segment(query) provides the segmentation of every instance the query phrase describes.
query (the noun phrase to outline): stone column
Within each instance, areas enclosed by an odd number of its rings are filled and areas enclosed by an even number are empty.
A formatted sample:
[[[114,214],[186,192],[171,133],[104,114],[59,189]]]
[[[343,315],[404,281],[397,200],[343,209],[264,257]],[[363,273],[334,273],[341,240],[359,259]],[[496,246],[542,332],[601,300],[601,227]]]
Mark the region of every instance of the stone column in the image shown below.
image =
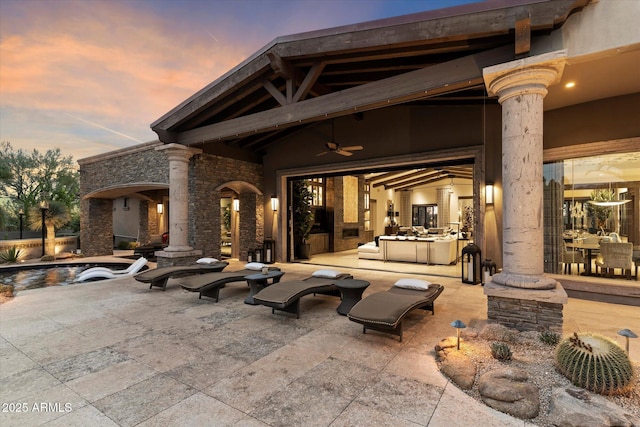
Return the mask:
[[[556,287],[556,281],[544,277],[543,181],[543,100],[549,85],[559,82],[564,67],[566,53],[561,51],[515,61],[487,68],[482,72],[490,95],[498,95],[502,110],[502,143],[503,245],[503,272],[493,277],[493,281],[509,286],[533,289],[550,289]]]
[[[450,221],[450,202],[451,196],[450,187],[444,188],[437,188],[437,205],[438,209],[437,226],[440,227],[447,227]]]
[[[563,304],[567,302],[567,295],[558,282],[544,275],[543,176],[543,100],[547,93],[547,87],[560,81],[566,59],[566,51],[559,51],[501,64],[483,69],[483,75],[489,95],[497,95],[502,106],[503,262],[503,271],[493,276],[491,281],[485,285],[484,293],[488,296],[488,320],[521,330],[562,330],[562,316]]]
[[[193,249],[188,243],[188,229],[189,221],[188,202],[189,186],[188,182],[189,170],[189,159],[194,155],[203,152],[199,149],[193,149],[179,144],[171,143],[156,148],[157,151],[164,151],[169,161],[169,204],[170,208],[169,217],[169,246],[162,251],[157,253],[158,257],[175,258],[194,256],[197,255]],[[158,264],[166,264],[159,259]],[[175,264],[178,262],[171,262],[168,264]]]

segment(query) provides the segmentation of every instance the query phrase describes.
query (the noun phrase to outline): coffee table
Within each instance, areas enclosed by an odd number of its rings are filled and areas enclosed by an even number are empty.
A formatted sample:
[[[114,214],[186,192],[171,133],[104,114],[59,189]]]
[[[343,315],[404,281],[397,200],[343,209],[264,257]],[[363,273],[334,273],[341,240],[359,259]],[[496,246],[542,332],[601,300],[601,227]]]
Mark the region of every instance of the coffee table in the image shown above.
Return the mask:
[[[252,305],[258,305],[254,300],[254,295],[264,288],[272,284],[279,282],[281,278],[285,273],[279,270],[270,270],[265,274],[259,273],[245,276],[245,280],[247,280],[250,290],[249,295],[245,298],[244,303]]]
[[[353,279],[346,279],[342,280],[338,280],[334,283],[341,293],[342,301],[336,310],[340,315],[344,315],[346,316],[353,306],[362,299],[362,295],[364,291],[370,284],[368,281]]]

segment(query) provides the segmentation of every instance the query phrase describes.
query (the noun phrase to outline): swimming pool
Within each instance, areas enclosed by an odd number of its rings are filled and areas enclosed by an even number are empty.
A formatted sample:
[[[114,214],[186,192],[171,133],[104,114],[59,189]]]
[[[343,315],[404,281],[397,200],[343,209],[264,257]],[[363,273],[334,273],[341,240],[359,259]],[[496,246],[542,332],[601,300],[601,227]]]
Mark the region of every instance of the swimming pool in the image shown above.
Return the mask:
[[[8,267],[0,268],[0,284],[10,285],[14,285],[14,293],[25,290],[40,288],[51,286],[64,286],[74,284],[74,279],[83,271],[89,268],[99,266],[104,266],[113,269],[125,269],[130,265],[126,263],[82,263],[74,264],[68,263],[66,264],[40,265]]]

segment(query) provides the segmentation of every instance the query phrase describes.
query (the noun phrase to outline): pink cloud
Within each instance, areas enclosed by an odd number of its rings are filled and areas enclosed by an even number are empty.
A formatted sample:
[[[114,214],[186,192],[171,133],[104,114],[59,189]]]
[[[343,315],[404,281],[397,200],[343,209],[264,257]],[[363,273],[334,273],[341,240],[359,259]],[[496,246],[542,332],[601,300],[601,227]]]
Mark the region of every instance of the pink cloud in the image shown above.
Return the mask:
[[[191,34],[175,34],[170,23],[120,2],[81,2],[72,14],[61,14],[46,7],[33,9],[20,27],[22,31],[2,38],[0,45],[1,64],[0,83],[2,90],[2,107],[69,111],[79,115],[109,118],[120,117],[125,109],[129,115],[128,120],[137,119],[146,125],[238,63],[249,53],[241,46],[229,44],[219,45],[203,31],[201,37],[195,37]],[[56,2],[42,2],[45,6]]]

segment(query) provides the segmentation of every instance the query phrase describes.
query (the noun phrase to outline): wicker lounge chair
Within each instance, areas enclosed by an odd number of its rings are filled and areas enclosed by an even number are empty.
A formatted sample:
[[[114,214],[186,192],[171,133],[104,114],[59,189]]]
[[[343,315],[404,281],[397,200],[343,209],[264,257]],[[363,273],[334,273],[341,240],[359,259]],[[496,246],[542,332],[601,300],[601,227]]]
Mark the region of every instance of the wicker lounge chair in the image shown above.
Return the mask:
[[[214,260],[210,262],[198,263],[193,265],[183,266],[162,267],[148,270],[137,274],[133,277],[137,281],[150,284],[149,289],[156,287],[160,287],[163,291],[166,290],[166,285],[169,278],[185,276],[198,274],[202,274],[222,271],[228,264],[227,262]]]
[[[430,310],[435,315],[434,302],[444,289],[442,285],[411,279],[401,279],[388,291],[371,294],[360,301],[347,313],[350,320],[363,325],[363,333],[370,329],[399,336],[399,340],[402,341],[403,330],[402,326],[404,318],[414,309]],[[416,283],[423,282],[425,290],[401,288],[402,283],[410,283]]]
[[[214,298],[217,303],[219,299],[219,291],[228,283],[244,281],[246,276],[252,275],[260,272],[262,268],[257,266],[258,263],[249,263],[241,270],[230,272],[213,272],[196,276],[188,277],[180,280],[179,282],[183,289],[192,292],[199,292],[199,300],[204,296]],[[276,267],[268,267],[271,271],[280,269]]]
[[[301,280],[287,281],[272,285],[258,292],[253,298],[256,303],[267,306],[272,308],[272,314],[277,310],[295,314],[298,319],[300,315],[300,300],[303,296],[311,294],[326,294],[334,296],[340,296],[339,290],[335,284],[336,281],[353,278],[350,274],[342,273],[332,270],[318,270],[309,277]]]

